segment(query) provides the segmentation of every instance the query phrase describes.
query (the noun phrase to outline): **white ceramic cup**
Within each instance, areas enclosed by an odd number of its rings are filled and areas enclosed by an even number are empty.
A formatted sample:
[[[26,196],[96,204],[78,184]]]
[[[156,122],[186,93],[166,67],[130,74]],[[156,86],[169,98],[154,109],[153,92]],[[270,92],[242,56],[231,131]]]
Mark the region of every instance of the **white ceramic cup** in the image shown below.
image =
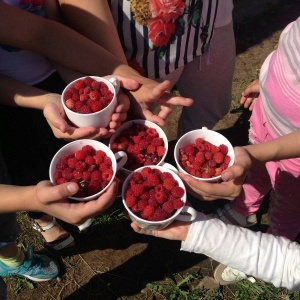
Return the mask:
[[[232,166],[234,163],[234,151],[233,147],[227,138],[215,131],[207,129],[206,127],[202,127],[202,129],[197,129],[189,132],[182,136],[177,142],[174,149],[174,156],[178,170],[195,178],[196,179],[209,182],[221,182],[221,175],[215,177],[209,178],[202,178],[196,177],[192,175],[187,172],[180,166],[179,161],[179,152],[181,148],[183,148],[189,144],[194,144],[197,138],[202,138],[206,141],[210,142],[214,145],[218,146],[222,144],[226,145],[228,148],[228,154],[231,158],[230,162],[228,166]]]
[[[89,139],[80,139],[82,140],[77,140],[69,143],[62,147],[54,156],[50,164],[49,172],[50,180],[54,186],[56,183],[54,179],[53,175],[56,170],[56,166],[60,159],[65,156],[72,154],[74,154],[76,150],[82,149],[83,146],[88,145],[92,147],[96,150],[101,150],[105,152],[107,156],[111,159],[112,163],[113,176],[107,186],[99,192],[93,195],[86,197],[68,197],[71,199],[79,201],[87,201],[91,200],[96,199],[110,186],[115,177],[117,171],[126,163],[127,159],[127,155],[124,151],[120,151],[116,153],[114,153],[104,144],[98,141]]]
[[[168,140],[166,135],[162,128],[156,124],[150,121],[141,119],[137,119],[135,120],[131,120],[122,124],[111,137],[109,143],[109,148],[114,143],[117,138],[121,135],[123,131],[131,127],[133,123],[140,124],[147,126],[147,127],[156,129],[160,138],[163,138],[164,144],[165,149],[166,149],[165,153],[157,164],[157,165],[161,166],[165,166],[169,168],[174,168],[173,166],[169,164],[164,162],[164,160],[167,154],[168,148]],[[132,172],[133,171],[122,167],[121,171],[124,176],[129,176]]]
[[[98,128],[104,128],[108,126],[110,121],[111,121],[111,117],[117,105],[117,95],[119,91],[120,87],[120,82],[116,77],[112,77],[108,79],[102,77],[94,76],[88,76],[95,80],[99,82],[103,82],[107,85],[109,90],[113,93],[113,98],[107,106],[101,110],[93,113],[87,114],[83,114],[75,112],[69,109],[65,104],[64,95],[67,90],[73,86],[76,81],[86,78],[87,76],[77,79],[68,84],[65,88],[62,94],[61,99],[63,107],[68,118],[76,127],[94,126]]]
[[[124,196],[127,189],[128,184],[130,180],[133,175],[133,172],[127,177],[122,187],[122,198],[123,204],[128,213],[131,220],[138,224],[140,228],[148,230],[160,230],[166,227],[171,224],[174,220],[178,220],[187,222],[191,222],[195,219],[197,215],[197,211],[191,207],[186,205],[186,199],[187,195],[185,187],[181,179],[173,170],[166,167],[150,165],[136,169],[134,172],[140,172],[144,168],[149,167],[153,169],[157,169],[163,172],[167,172],[171,173],[176,181],[177,181],[178,185],[184,189],[184,194],[182,198],[181,198],[184,204],[184,206],[179,209],[169,218],[165,220],[159,221],[151,221],[145,220],[135,215],[127,206],[125,202],[125,198]]]

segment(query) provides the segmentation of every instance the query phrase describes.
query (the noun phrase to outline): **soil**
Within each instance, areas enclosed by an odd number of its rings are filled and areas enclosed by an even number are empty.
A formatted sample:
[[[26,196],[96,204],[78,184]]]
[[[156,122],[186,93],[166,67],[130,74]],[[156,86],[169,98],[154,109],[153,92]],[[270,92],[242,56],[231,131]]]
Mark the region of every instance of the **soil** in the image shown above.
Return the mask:
[[[78,247],[74,252],[63,255],[46,252],[60,262],[62,267],[62,274],[58,280],[42,283],[34,283],[32,290],[29,286],[23,287],[18,295],[13,294],[20,282],[12,278],[7,280],[8,290],[8,299],[85,299],[89,300],[98,299],[110,300],[117,299],[131,300],[152,299],[163,299],[153,296],[146,286],[149,283],[164,282],[166,277],[172,278],[175,274],[182,274],[188,272],[196,272],[208,277],[201,283],[210,286],[216,285],[211,278],[216,262],[202,255],[180,251],[180,242],[161,239],[135,234],[130,227],[130,221],[123,217],[121,201],[119,197],[111,211],[111,218],[93,226],[93,231],[89,234],[78,234],[74,227],[64,224],[70,231],[76,239]],[[239,107],[238,101],[243,88],[256,78],[261,65],[268,54],[276,48],[280,31],[289,23],[299,17],[300,7],[300,0],[284,1],[237,1],[235,1],[234,17],[237,52],[236,66],[233,84],[233,103],[232,108],[228,115],[216,125],[215,129],[227,136],[234,145],[243,145],[247,143],[247,135],[249,111]],[[175,110],[169,122],[165,128],[170,141],[174,142],[178,116],[181,110]],[[194,207],[208,213],[217,206],[222,205],[225,199],[211,203],[203,203],[198,200]],[[264,217],[259,225],[251,229],[265,231],[267,227]],[[265,215],[267,204],[261,209],[260,216]],[[263,9],[259,3],[264,3]],[[45,252],[45,248],[40,251]]]

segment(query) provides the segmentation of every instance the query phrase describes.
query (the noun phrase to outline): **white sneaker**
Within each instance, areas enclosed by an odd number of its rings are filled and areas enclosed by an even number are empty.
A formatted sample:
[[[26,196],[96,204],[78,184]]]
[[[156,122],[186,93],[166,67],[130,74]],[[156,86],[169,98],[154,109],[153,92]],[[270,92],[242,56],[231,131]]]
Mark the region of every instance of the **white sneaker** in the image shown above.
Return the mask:
[[[88,219],[82,224],[78,226],[78,228],[81,234],[82,233],[87,233],[85,232],[89,231],[90,228],[92,224],[93,220],[93,218],[90,218]]]
[[[219,219],[225,223],[234,225],[242,227],[249,227],[254,225],[257,224],[257,219],[256,214],[252,214],[248,216],[246,216],[242,215],[234,210],[229,203],[220,208],[214,213],[209,215],[210,217]]]
[[[248,277],[245,273],[238,270],[222,264],[219,264],[215,270],[214,275],[215,280],[221,285],[226,285],[233,284],[242,280],[247,280],[253,283],[256,281],[253,277]]]

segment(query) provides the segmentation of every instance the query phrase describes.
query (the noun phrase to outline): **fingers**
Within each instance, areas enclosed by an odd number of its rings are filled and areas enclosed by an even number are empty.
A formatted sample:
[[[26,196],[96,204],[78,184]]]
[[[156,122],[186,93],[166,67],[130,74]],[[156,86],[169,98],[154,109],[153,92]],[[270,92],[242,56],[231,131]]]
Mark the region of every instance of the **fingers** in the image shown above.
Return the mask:
[[[119,79],[121,86],[122,87],[128,90],[137,90],[140,85],[137,81],[129,78],[126,78],[120,75],[111,75],[109,76],[105,76],[106,78],[115,77],[118,79]]]

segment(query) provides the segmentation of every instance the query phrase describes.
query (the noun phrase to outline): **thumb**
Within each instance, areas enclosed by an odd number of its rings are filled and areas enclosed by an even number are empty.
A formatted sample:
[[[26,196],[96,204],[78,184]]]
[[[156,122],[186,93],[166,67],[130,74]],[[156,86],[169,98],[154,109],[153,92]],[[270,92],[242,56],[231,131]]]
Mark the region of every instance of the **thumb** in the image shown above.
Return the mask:
[[[78,191],[79,187],[76,183],[72,182],[70,182],[59,185],[52,186],[50,182],[46,181],[45,181],[38,183],[39,193],[39,197],[44,203],[47,202],[53,202],[67,198],[73,195]]]

